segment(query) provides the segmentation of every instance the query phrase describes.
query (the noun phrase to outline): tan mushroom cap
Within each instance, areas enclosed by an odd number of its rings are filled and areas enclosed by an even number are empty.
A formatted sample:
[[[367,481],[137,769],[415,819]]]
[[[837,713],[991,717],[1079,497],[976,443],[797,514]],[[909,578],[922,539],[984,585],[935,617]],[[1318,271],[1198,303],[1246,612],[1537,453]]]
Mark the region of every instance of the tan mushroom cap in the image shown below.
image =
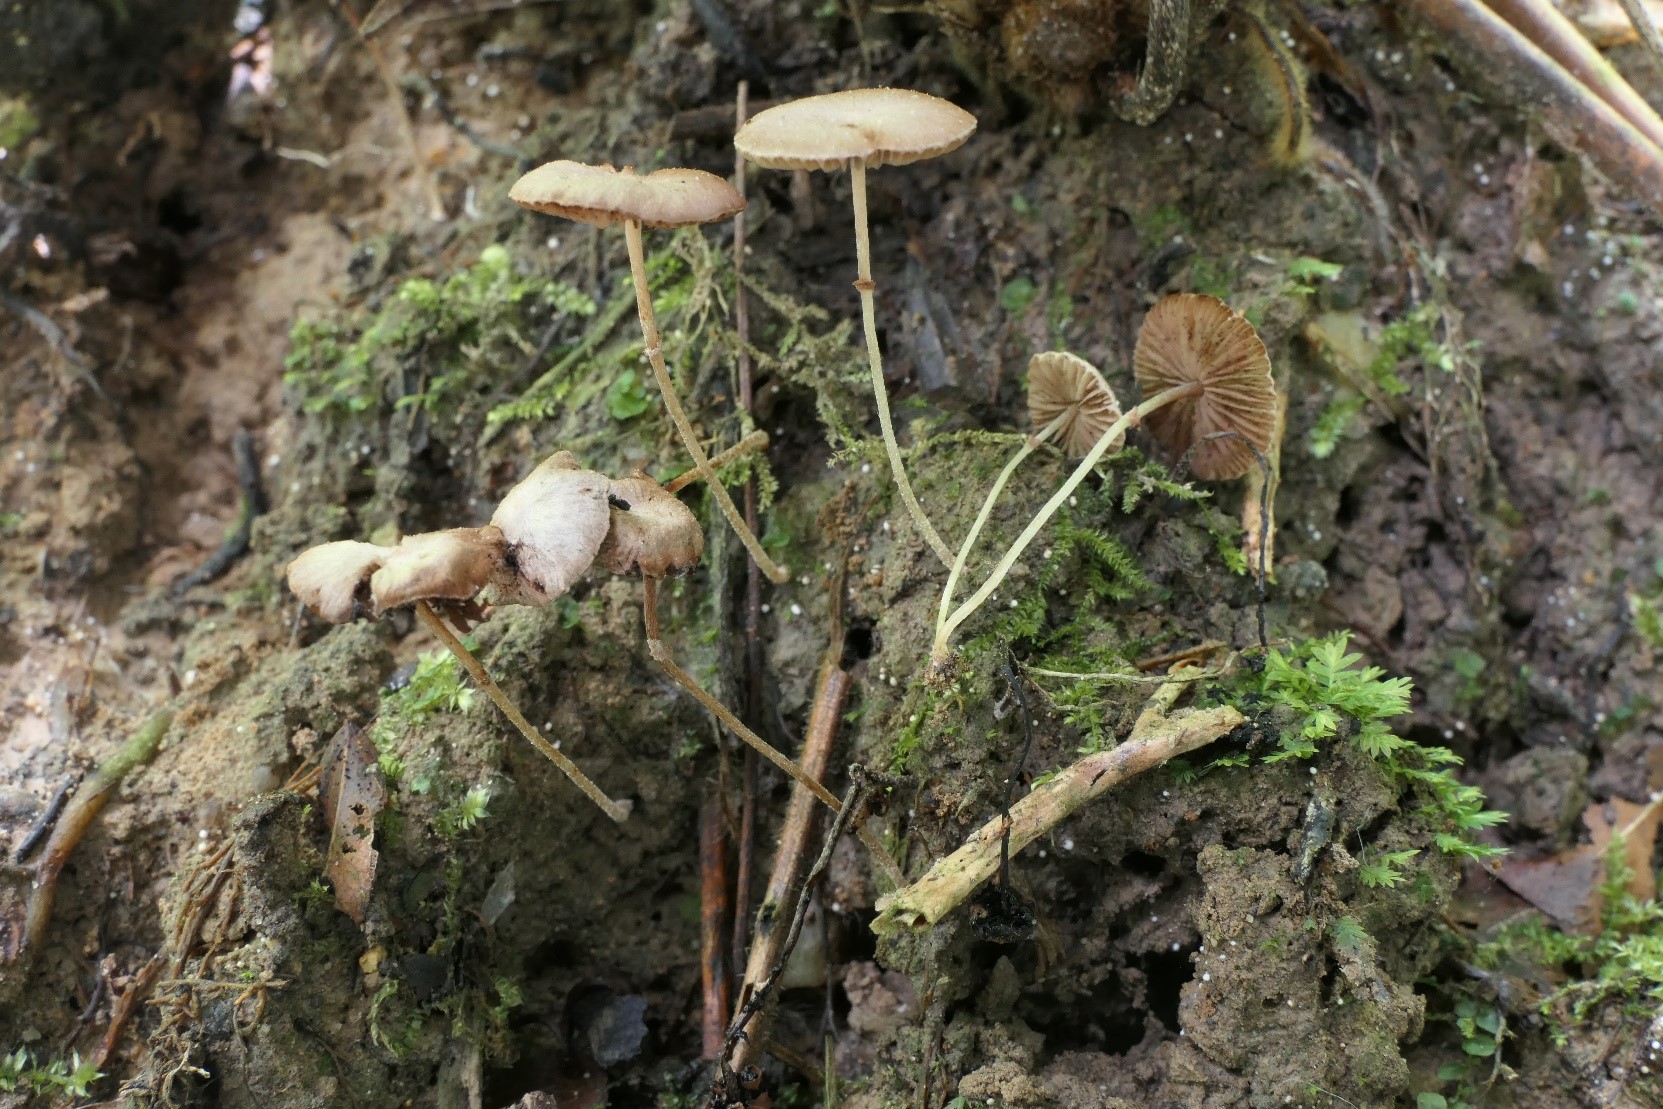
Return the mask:
[[[605,228],[632,218],[649,228],[664,228],[701,224],[729,218],[745,208],[746,200],[724,179],[702,170],[679,168],[659,169],[642,177],[631,169],[561,160],[544,164],[523,175],[510,189],[510,198],[523,207]]]
[[[1070,353],[1053,351],[1036,354],[1030,360],[1028,372],[1028,401],[1029,413],[1036,432],[1042,430],[1061,415],[1065,417],[1055,434],[1055,440],[1070,457],[1084,457],[1122,414],[1119,402],[1099,371],[1088,362]],[[1123,432],[1106,448],[1110,453],[1120,450],[1125,440]]]
[[[766,109],[750,119],[735,135],[735,147],[748,159],[765,168],[833,170],[853,159],[869,165],[903,165],[944,154],[963,144],[977,128],[972,114],[939,97],[912,90],[885,88],[847,90],[804,98]]]
[[[1191,464],[1193,475],[1204,480],[1224,480],[1242,476],[1256,464],[1253,449],[1235,437],[1207,440],[1209,435],[1238,432],[1262,452],[1268,450],[1273,429],[1275,396],[1269,356],[1253,325],[1218,298],[1200,294],[1180,294],[1164,298],[1150,309],[1141,327],[1134,355],[1135,375],[1146,397],[1181,384],[1200,382],[1204,391],[1165,406],[1147,416],[1144,423],[1171,453],[1180,456],[1194,448]]]
[[[698,563],[704,548],[704,537],[696,516],[676,497],[650,476],[638,471],[611,483],[611,529],[595,561],[610,572],[622,575],[638,572],[647,577],[657,578],[686,571]]]
[[[392,548],[354,541],[338,541],[315,546],[303,552],[288,565],[286,575],[289,588],[308,607],[329,623],[344,624],[354,620],[360,589],[392,552]]]
[[[571,452],[560,451],[545,460],[503,498],[490,522],[504,534],[509,564],[518,572],[501,576],[492,598],[495,603],[541,605],[565,593],[588,570],[609,530],[611,518],[607,495],[611,482],[605,475],[582,468]]]
[[[503,572],[507,545],[503,533],[493,525],[482,528],[463,528],[407,536],[391,551],[370,579],[371,600],[375,614],[420,600],[465,600],[476,595]]]

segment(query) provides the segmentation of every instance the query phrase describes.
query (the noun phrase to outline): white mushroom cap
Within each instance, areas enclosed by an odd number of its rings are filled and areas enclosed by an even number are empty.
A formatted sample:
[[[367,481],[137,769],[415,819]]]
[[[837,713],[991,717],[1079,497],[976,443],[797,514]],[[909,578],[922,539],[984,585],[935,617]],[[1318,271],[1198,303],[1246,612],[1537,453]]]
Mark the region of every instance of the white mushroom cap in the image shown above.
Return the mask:
[[[499,528],[489,526],[482,528],[463,528],[407,536],[388,554],[370,579],[371,600],[375,614],[419,600],[463,600],[473,597],[504,572],[506,540]]]
[[[912,90],[868,87],[808,97],[766,109],[750,119],[735,135],[735,147],[748,159],[765,168],[834,170],[853,159],[869,165],[903,165],[944,154],[964,143],[975,130],[976,120],[971,114],[944,99]]]
[[[289,588],[305,605],[329,623],[344,624],[354,619],[360,589],[393,549],[361,542],[339,541],[318,545],[303,552],[288,565],[286,573]]]
[[[673,494],[648,475],[639,471],[611,483],[611,529],[595,560],[612,574],[639,574],[657,578],[685,571],[698,563],[704,549],[704,537],[696,516]]]
[[[1084,457],[1122,414],[1118,401],[1099,371],[1088,362],[1070,353],[1053,351],[1036,354],[1030,359],[1028,377],[1028,401],[1030,417],[1037,433],[1060,416],[1066,417],[1056,432],[1056,440],[1070,457]],[[1119,450],[1124,441],[1123,433],[1107,449],[1112,452]]]
[[[604,228],[629,219],[639,220],[645,227],[662,228],[701,224],[728,218],[747,207],[744,199],[726,180],[699,169],[663,168],[643,176],[630,169],[561,160],[541,165],[522,176],[510,189],[510,198],[523,207]]]
[[[503,498],[490,522],[501,531],[507,544],[507,561],[518,573],[504,575],[493,596],[495,603],[540,605],[564,594],[590,568],[611,526],[611,515],[607,497],[611,482],[605,475],[582,468],[571,452],[560,451],[546,459]]]

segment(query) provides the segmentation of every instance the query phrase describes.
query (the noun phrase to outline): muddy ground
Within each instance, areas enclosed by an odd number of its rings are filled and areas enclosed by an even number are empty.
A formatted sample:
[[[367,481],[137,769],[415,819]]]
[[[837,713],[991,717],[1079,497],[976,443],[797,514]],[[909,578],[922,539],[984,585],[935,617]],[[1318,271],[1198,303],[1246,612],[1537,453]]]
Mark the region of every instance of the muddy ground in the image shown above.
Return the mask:
[[[1647,799],[1663,782],[1662,308],[1657,221],[1488,90],[1476,60],[1382,4],[1272,5],[1264,17],[1300,63],[1311,134],[1248,16],[1225,13],[1197,32],[1179,101],[1148,128],[1115,119],[1106,96],[1136,70],[1144,27],[1138,4],[945,3],[898,14],[833,3],[408,5],[369,29],[398,99],[340,6],[74,2],[0,12],[0,357],[0,835],[16,855],[52,800],[165,708],[173,714],[158,754],[128,776],[66,865],[46,936],[0,971],[0,1104],[385,1105],[702,1105],[699,809],[716,802],[738,835],[743,756],[646,655],[639,583],[597,573],[556,605],[495,612],[473,637],[504,689],[635,816],[614,826],[504,723],[405,614],[332,628],[303,612],[281,583],[283,566],[309,544],[477,524],[540,457],[564,447],[601,471],[680,472],[680,449],[640,363],[621,236],[518,210],[505,192],[524,167],[555,156],[733,172],[732,109],[742,77],[755,104],[871,83],[930,90],[975,112],[978,134],[951,156],[872,174],[873,250],[891,387],[919,497],[954,541],[1026,428],[1023,372],[1037,350],[1074,350],[1131,398],[1131,350],[1144,310],[1169,291],[1221,295],[1259,326],[1289,401],[1266,620],[1271,647],[1306,674],[1330,634],[1414,688],[1390,755],[1352,702],[1296,703],[1259,648],[1257,590],[1240,557],[1243,483],[1198,483],[1137,432],[963,633],[955,678],[928,675],[929,629],[945,574],[892,493],[864,380],[846,175],[750,172],[745,267],[756,406],[741,413],[731,223],[647,238],[669,355],[703,434],[724,445],[755,425],[773,438],[759,478],[767,543],[795,577],[762,590],[758,635],[747,636],[743,553],[701,496],[710,551],[664,598],[671,650],[785,749],[800,743],[823,656],[853,670],[830,785],[860,762],[881,788],[873,826],[914,879],[999,810],[1011,774],[1030,781],[1127,736],[1163,657],[1208,644],[1197,704],[1234,704],[1249,721],[1215,746],[1122,786],[1015,858],[1011,886],[1032,917],[988,901],[921,933],[873,937],[881,873],[851,839],[839,845],[776,1013],[752,1104],[878,1106],[1651,1105],[1663,975]],[[310,771],[346,724],[365,728],[386,784],[374,881],[356,921],[323,876],[330,831]],[[996,554],[1070,468],[1046,450],[1019,470],[982,547]],[[244,516],[243,432],[263,495],[247,547],[220,577],[188,583]],[[753,906],[790,791],[766,768],[757,777]],[[14,950],[31,874],[14,864],[0,887],[1,947]],[[1281,759],[1324,705],[1341,705],[1332,734]],[[1642,93],[1660,92],[1639,54],[1612,52]],[[1600,847],[1627,826],[1629,876]],[[1144,681],[1059,679],[1034,670],[1131,674]],[[1023,701],[1036,735],[1021,767]],[[763,664],[747,697],[747,645]]]

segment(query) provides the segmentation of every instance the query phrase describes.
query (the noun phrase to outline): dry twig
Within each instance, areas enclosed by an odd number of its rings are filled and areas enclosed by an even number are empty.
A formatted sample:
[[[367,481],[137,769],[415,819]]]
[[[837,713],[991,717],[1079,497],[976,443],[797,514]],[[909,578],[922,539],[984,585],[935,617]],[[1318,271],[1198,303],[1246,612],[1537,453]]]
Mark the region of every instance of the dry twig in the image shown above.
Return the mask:
[[[998,870],[1007,834],[1011,851],[1019,851],[1114,785],[1216,740],[1246,721],[1240,712],[1229,706],[1167,714],[1184,686],[1173,684],[1160,687],[1151,697],[1128,739],[1117,748],[1085,757],[1035,788],[1029,795],[979,828],[958,850],[936,863],[922,879],[879,900],[880,913],[871,928],[881,936],[934,926]]]
[[[1659,216],[1663,218],[1663,147],[1653,141],[1627,117],[1591,91],[1538,46],[1478,0],[1405,0],[1405,4],[1430,26],[1462,44],[1475,66],[1482,64],[1482,74],[1515,104],[1538,111],[1544,128],[1556,141],[1587,156],[1601,170]]]

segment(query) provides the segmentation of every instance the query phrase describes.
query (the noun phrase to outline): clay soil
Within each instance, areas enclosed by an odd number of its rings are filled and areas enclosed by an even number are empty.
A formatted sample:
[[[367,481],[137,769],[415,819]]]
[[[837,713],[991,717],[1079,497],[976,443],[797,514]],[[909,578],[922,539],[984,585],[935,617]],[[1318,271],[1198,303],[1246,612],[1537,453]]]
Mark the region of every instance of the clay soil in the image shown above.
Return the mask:
[[[1066,348],[1097,364],[1126,399],[1138,322],[1168,292],[1219,294],[1257,323],[1289,401],[1265,624],[1278,651],[1345,629],[1367,662],[1414,683],[1397,735],[1460,756],[1454,773],[1512,818],[1471,837],[1506,859],[1464,862],[1439,851],[1413,793],[1341,733],[1311,758],[1265,762],[1289,720],[1257,697],[1259,591],[1238,571],[1242,482],[1160,485],[1185,471],[1138,431],[965,632],[956,681],[926,672],[942,569],[893,494],[864,377],[846,175],[749,171],[745,266],[755,412],[741,413],[731,224],[650,236],[670,358],[708,442],[768,431],[762,522],[793,576],[748,613],[744,554],[696,491],[710,543],[703,567],[665,587],[666,638],[683,663],[787,751],[801,742],[825,658],[852,676],[828,778],[840,794],[857,762],[879,786],[872,824],[913,879],[998,812],[1006,792],[1128,733],[1153,686],[1034,675],[1071,659],[1130,666],[1197,647],[1225,672],[1197,696],[1238,706],[1250,722],[1210,750],[1121,786],[1014,858],[1010,890],[916,934],[872,935],[886,880],[852,837],[836,846],[749,1083],[728,1104],[882,1106],[1654,1105],[1655,996],[1608,998],[1575,1015],[1552,998],[1601,965],[1482,957],[1509,926],[1598,934],[1596,835],[1663,789],[1663,467],[1663,226],[1486,85],[1486,65],[1384,3],[1269,4],[1265,17],[1299,62],[1311,134],[1290,151],[1285,83],[1239,12],[1197,27],[1177,102],[1148,127],[1121,122],[1107,106],[1142,58],[1145,5],[1017,0],[904,6],[752,0],[376,4],[367,47],[346,4],[67,2],[0,15],[0,723],[0,950],[15,953],[32,874],[21,849],[52,803],[165,708],[173,714],[158,753],[127,776],[64,868],[46,935],[0,969],[0,1056],[98,1064],[84,1090],[22,1077],[0,1084],[0,1104],[697,1106],[703,1104],[700,809],[718,814],[730,881],[745,818],[745,755],[647,656],[638,582],[595,572],[560,604],[493,612],[472,639],[512,698],[635,815],[613,825],[451,673],[408,612],[331,628],[299,608],[281,574],[310,544],[484,523],[505,491],[556,448],[606,472],[679,473],[680,447],[639,361],[622,237],[518,210],[506,189],[525,167],[555,157],[733,173],[733,108],[741,79],[754,106],[851,86],[898,85],[944,95],[977,115],[977,135],[947,158],[872,173],[873,254],[890,385],[919,496],[954,542],[1027,426],[1023,384],[1029,355]],[[314,771],[347,724],[372,734],[386,780],[375,875],[355,921],[323,876],[330,834]],[[753,772],[749,905],[755,910],[791,790],[767,765]],[[1006,544],[1072,465],[1040,450],[990,520],[986,550]],[[261,492],[247,547],[207,581],[186,582],[234,533],[254,483]],[[1365,884],[1358,868],[1389,851],[1417,853],[1402,883]],[[1644,55],[1610,53],[1642,93],[1663,102]],[[447,699],[411,708],[436,671]],[[547,404],[501,419],[527,391]]]

